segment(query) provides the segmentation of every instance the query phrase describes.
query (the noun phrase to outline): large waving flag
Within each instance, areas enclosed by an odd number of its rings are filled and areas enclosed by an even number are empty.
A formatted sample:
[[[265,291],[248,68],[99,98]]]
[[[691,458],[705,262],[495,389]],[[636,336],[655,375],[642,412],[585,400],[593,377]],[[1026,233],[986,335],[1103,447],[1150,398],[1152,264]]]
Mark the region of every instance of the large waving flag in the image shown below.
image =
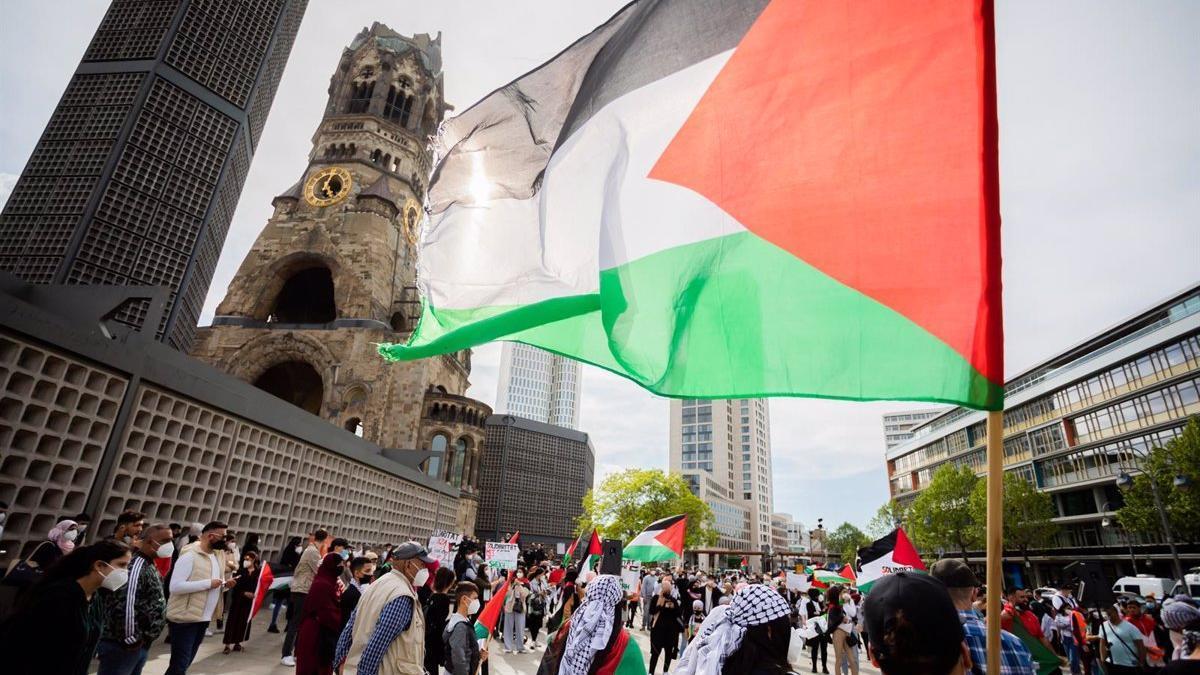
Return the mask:
[[[869,545],[858,550],[861,572],[858,577],[858,589],[866,593],[878,579],[886,575],[905,570],[927,570],[918,553],[902,529],[898,527],[893,531]]]
[[[646,562],[663,561],[682,557],[686,534],[687,520],[686,515],[677,515],[655,521],[633,539],[623,550],[623,558]]]
[[[387,359],[417,359],[501,339],[521,341],[611,370],[659,394],[683,397],[803,396],[941,401],[984,409],[1001,409],[1003,390],[997,140],[991,0],[637,0],[554,58],[444,123],[438,135],[417,273],[424,313],[408,344],[379,346]]]

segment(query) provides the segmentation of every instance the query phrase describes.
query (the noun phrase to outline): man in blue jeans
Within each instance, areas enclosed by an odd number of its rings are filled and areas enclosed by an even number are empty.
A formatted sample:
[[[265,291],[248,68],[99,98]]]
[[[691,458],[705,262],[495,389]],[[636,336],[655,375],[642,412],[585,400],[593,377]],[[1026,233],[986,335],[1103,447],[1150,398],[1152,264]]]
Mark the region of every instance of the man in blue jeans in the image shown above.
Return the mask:
[[[176,563],[171,575],[170,596],[167,606],[166,617],[170,625],[171,641],[171,659],[166,675],[185,675],[193,660],[210,622],[214,617],[220,592],[234,585],[234,579],[225,580],[225,538],[227,526],[219,521],[213,521],[204,526],[199,539],[186,547]]]
[[[173,552],[172,533],[167,525],[158,522],[144,531],[129,566],[129,582],[105,598],[105,629],[98,647],[99,665],[98,675],[140,675],[146,660],[149,647],[166,626],[165,612],[166,604],[162,582],[154,562],[155,558],[170,558]]]

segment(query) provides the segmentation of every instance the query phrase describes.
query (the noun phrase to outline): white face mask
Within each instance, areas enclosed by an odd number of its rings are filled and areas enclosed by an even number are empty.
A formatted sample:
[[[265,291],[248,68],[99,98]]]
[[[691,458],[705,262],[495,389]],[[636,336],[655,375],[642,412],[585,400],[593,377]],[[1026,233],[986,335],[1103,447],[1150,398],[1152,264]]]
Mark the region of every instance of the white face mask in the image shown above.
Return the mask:
[[[414,587],[420,587],[425,585],[429,578],[429,570],[423,566],[415,575],[412,582]]]
[[[479,611],[480,607],[480,600],[476,598],[477,599],[472,599],[468,606],[467,611],[467,615],[472,615]]]
[[[114,568],[110,565],[108,565],[112,570],[103,580],[101,586],[111,591],[116,591],[126,584],[128,580],[128,570],[124,568]]]
[[[244,561],[243,562],[243,568],[247,570],[251,568],[252,564],[250,560],[246,560]]]
[[[296,554],[301,554],[303,550],[303,546],[296,546],[294,550]]]
[[[68,541],[72,542],[76,540],[78,536],[78,532],[75,530],[69,530],[63,534],[63,538]]]
[[[156,558],[170,558],[174,552],[174,545],[172,541],[169,541],[160,545],[156,551]]]

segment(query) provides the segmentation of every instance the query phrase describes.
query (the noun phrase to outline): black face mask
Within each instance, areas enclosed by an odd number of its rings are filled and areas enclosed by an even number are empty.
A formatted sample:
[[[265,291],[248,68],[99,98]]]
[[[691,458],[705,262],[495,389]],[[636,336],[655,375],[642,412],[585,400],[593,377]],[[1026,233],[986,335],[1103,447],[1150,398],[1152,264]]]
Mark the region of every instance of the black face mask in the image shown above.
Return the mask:
[[[227,549],[227,543],[223,540],[219,540],[210,544],[210,545],[213,550],[218,550],[223,551]]]

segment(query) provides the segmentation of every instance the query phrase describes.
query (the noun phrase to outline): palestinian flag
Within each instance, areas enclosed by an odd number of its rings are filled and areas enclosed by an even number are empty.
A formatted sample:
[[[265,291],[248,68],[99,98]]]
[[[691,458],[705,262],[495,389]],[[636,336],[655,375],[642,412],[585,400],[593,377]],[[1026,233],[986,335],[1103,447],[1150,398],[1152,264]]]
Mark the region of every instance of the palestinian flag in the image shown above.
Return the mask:
[[[818,588],[825,589],[837,584],[846,585],[850,585],[854,584],[854,579],[846,576],[841,573],[819,568],[812,570],[812,585]]]
[[[424,310],[409,343],[378,348],[389,359],[414,359],[447,353],[499,339],[515,340],[606,368],[664,396],[714,398],[778,396],[939,401],[992,410],[1002,409],[1003,381],[995,63],[992,0],[929,0],[918,3],[835,0],[637,0],[553,58],[444,123],[437,135],[417,269]]]
[[[857,576],[852,566],[848,564],[843,566],[840,572],[841,576],[853,582],[857,580]]]
[[[250,613],[250,617],[253,618],[265,603],[266,596],[274,580],[274,575],[269,563],[263,562],[256,585],[254,596]]]
[[[640,561],[644,563],[682,558],[686,533],[687,521],[686,515],[678,515],[655,521],[633,539],[623,550],[623,558]]]
[[[581,569],[593,569],[598,562],[602,554],[602,549],[597,530],[594,528],[589,538],[582,535],[574,541],[564,556],[563,566],[567,568],[572,560],[580,560]]]
[[[474,626],[474,631],[477,639],[487,639],[494,631],[503,609],[505,595],[513,582],[516,570],[509,571],[505,580],[495,591],[490,599],[476,618]],[[517,543],[519,538],[519,531],[509,539],[508,543]]]
[[[886,536],[875,541],[871,545],[858,549],[858,554],[861,573],[858,579],[858,589],[866,593],[880,577],[902,570],[914,570],[927,571],[916,550],[902,529],[898,527]]]

